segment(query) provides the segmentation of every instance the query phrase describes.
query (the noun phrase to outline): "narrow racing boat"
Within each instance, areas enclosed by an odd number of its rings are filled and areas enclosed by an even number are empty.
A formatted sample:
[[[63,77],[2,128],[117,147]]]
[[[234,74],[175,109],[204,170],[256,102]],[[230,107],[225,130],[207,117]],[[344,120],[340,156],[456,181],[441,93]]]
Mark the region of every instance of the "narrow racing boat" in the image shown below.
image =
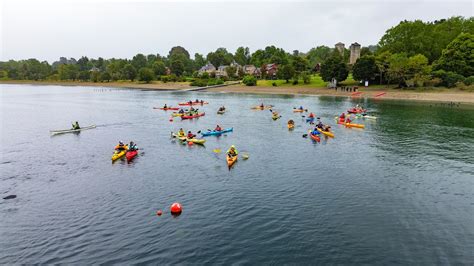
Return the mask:
[[[83,127],[82,127],[78,129],[74,129],[58,130],[50,130],[50,132],[52,135],[59,134],[69,133],[78,132],[85,130],[96,128],[96,126],[94,125],[89,125],[91,126]]]

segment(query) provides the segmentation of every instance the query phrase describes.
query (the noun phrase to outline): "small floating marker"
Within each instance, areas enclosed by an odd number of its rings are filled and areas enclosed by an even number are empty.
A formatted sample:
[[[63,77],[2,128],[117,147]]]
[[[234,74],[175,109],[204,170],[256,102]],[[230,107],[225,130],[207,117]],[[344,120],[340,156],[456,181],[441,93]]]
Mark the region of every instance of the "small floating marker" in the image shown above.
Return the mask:
[[[163,214],[162,210],[158,210],[156,213],[157,216],[161,216]]]
[[[194,145],[193,144],[193,142],[189,141],[188,144],[190,146]]]
[[[180,203],[173,203],[170,208],[171,214],[175,214],[176,215],[181,214],[182,210],[182,207]]]

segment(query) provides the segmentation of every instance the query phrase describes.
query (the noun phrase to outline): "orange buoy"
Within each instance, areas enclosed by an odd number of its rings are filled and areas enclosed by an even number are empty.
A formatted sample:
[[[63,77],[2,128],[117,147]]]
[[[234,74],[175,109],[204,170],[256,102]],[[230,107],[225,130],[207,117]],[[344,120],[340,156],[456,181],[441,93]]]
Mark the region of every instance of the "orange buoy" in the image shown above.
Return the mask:
[[[189,141],[188,144],[190,146],[194,145],[193,144],[193,142]]]
[[[171,214],[180,214],[182,211],[182,207],[180,203],[173,203],[170,208]]]
[[[163,212],[161,211],[163,210],[159,210],[156,212],[157,216],[161,216]]]

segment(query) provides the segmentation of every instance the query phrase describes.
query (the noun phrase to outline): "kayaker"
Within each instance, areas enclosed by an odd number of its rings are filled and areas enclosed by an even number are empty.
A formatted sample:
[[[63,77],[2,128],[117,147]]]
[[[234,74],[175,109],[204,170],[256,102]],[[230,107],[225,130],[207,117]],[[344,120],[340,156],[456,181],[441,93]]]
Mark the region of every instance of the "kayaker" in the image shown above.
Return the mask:
[[[237,156],[238,155],[238,151],[236,149],[234,145],[231,145],[231,146],[227,152],[227,154],[231,157]]]
[[[196,135],[195,135],[190,131],[188,131],[187,138],[190,139],[194,138]]]
[[[115,150],[119,151],[126,150],[127,150],[127,148],[122,141],[119,141],[119,144],[115,146]]]
[[[272,113],[274,117],[277,117],[279,115],[278,112],[274,111]]]
[[[72,124],[72,129],[75,130],[80,129],[80,127],[78,121],[74,121],[76,122]]]
[[[200,102],[202,106],[204,103],[204,101],[202,100]]]
[[[353,121],[349,118],[351,117],[347,117],[345,121],[346,123],[350,123]]]
[[[186,135],[184,130],[182,129],[184,128],[180,128],[180,130],[179,130],[177,135],[179,136],[177,137],[184,137]]]
[[[343,113],[338,117],[341,119],[345,119],[345,113]]]
[[[317,122],[316,128],[318,128],[322,129],[324,126],[322,122],[318,119],[318,124]]]
[[[193,102],[191,100],[188,102],[191,107],[193,103]]]
[[[225,107],[223,106],[222,105],[219,109],[219,111],[225,111]]]
[[[311,112],[308,117],[310,118],[314,118],[316,116]]]
[[[130,141],[129,148],[129,149],[127,150],[132,151],[138,150],[138,148],[136,144],[132,141]]]
[[[319,135],[320,133],[317,129],[317,127],[315,127],[313,131],[310,133],[313,135]]]
[[[222,129],[218,124],[214,130],[215,131],[222,131]]]
[[[261,103],[260,108],[264,109],[263,108],[265,107],[263,103]]]
[[[331,126],[327,125],[323,125],[325,126],[321,129],[326,132],[330,132]]]
[[[195,102],[198,103],[200,102],[197,98]]]
[[[168,108],[166,103],[165,105],[164,103],[163,109],[167,109]]]
[[[189,111],[190,113],[195,111],[194,107],[191,106]]]
[[[299,110],[304,110],[302,106],[301,107],[300,105]]]
[[[183,108],[182,108],[177,112],[180,114],[184,114],[184,112],[185,112]]]
[[[289,120],[288,123],[290,125],[294,125],[294,121],[293,120]]]

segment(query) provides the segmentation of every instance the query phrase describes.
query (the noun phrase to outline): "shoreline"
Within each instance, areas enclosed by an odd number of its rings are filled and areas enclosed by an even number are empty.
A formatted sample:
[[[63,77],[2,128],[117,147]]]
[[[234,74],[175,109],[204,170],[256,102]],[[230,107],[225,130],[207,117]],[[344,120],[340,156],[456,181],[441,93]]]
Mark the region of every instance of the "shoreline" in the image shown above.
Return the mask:
[[[230,85],[221,87],[207,88],[201,91],[208,92],[235,93],[266,94],[285,95],[300,95],[329,96],[359,98],[366,98],[398,100],[423,101],[429,102],[462,103],[474,104],[474,92],[464,91],[457,89],[435,89],[427,91],[405,90],[401,90],[390,88],[370,88],[359,87],[359,92],[363,92],[361,96],[352,96],[350,92],[343,92],[325,88],[316,88],[300,86],[289,86],[267,87],[236,85]],[[15,85],[34,85],[77,86],[118,88],[139,89],[163,91],[186,91],[187,89],[196,88],[191,86],[186,82],[167,82],[169,83],[156,82],[147,84],[134,82],[81,82],[77,81],[73,82],[43,81],[29,81],[14,80],[10,81],[0,81],[0,84]],[[386,94],[378,98],[373,98],[376,94],[386,92]]]

